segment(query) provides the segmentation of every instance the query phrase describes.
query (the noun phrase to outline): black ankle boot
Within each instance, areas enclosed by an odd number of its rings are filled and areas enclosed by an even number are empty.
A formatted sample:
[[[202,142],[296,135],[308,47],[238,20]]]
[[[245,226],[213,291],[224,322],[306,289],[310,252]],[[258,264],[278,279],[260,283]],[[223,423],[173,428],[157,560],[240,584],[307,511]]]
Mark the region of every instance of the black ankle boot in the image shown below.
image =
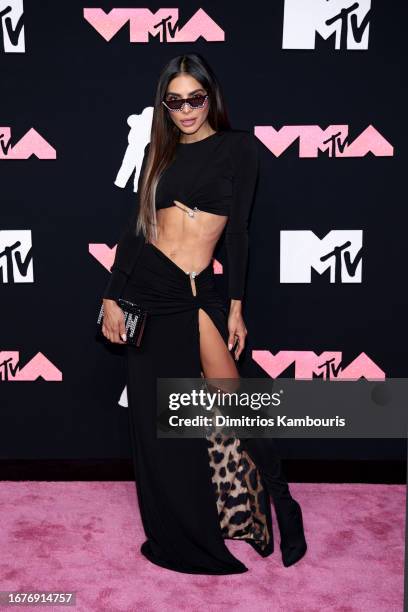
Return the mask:
[[[280,459],[277,453],[276,445],[272,439],[249,439],[244,441],[248,449],[261,473],[262,479],[273,501],[279,529],[281,541],[280,545],[283,565],[289,567],[301,559],[306,554],[307,546],[305,538],[302,513],[300,505],[291,495],[287,481],[283,472]]]
[[[282,555],[282,559],[284,567],[289,567],[301,559],[305,555],[307,548],[307,544],[305,539],[302,514],[301,508],[298,502],[292,498],[290,500],[274,498],[274,505],[281,538],[280,546]]]
[[[281,462],[277,458],[276,470],[262,474],[273,501],[278,524],[281,538],[280,548],[281,548],[283,564],[286,568],[292,565],[302,558],[307,550],[307,546],[304,533],[303,520],[301,508],[299,504],[291,495],[287,481],[283,474],[281,467]]]

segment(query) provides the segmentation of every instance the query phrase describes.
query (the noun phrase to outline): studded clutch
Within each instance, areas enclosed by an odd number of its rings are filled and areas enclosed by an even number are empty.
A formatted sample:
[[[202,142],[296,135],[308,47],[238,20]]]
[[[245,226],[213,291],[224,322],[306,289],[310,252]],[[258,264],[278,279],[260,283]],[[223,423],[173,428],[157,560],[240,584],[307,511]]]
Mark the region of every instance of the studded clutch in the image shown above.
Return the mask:
[[[127,338],[125,344],[138,347],[140,346],[147,319],[148,311],[136,304],[123,298],[119,298],[115,300],[122,310],[125,318],[125,329]],[[104,313],[104,305],[103,301],[97,319],[97,328],[99,333],[102,334],[102,329]]]

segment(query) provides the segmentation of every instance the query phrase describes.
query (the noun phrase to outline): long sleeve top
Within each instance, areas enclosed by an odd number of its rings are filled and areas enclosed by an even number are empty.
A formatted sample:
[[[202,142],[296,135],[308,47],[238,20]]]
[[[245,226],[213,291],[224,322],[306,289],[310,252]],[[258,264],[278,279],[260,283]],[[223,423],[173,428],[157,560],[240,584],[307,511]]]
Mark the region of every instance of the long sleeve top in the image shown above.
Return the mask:
[[[225,242],[228,261],[228,295],[230,299],[242,299],[244,295],[248,255],[248,220],[254,197],[259,167],[257,140],[252,133],[241,130],[230,130],[217,132],[199,141],[192,143],[178,143],[176,149],[176,157],[160,178],[156,191],[156,210],[174,205],[174,200],[178,200],[187,206],[218,215],[228,216],[225,232]],[[138,241],[144,238],[135,234],[135,228],[139,207],[138,195],[130,218],[122,232],[117,248],[114,262],[111,268],[111,277],[102,297],[113,299],[118,299],[132,271],[136,258]],[[149,148],[147,144],[139,177],[139,189]]]

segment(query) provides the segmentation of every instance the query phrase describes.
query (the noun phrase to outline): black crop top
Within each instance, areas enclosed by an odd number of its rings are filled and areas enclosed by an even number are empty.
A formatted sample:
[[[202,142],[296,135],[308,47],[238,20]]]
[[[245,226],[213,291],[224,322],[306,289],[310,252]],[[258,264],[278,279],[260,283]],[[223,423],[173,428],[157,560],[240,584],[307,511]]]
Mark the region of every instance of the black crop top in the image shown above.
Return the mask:
[[[244,294],[248,252],[248,219],[253,200],[258,172],[258,156],[257,139],[249,132],[241,130],[230,130],[217,132],[197,142],[177,144],[175,159],[162,175],[156,189],[156,210],[174,205],[176,199],[190,208],[196,206],[199,210],[215,214],[228,216],[225,232],[225,241],[229,267],[228,293],[229,299],[242,299]],[[114,263],[111,268],[111,277],[103,295],[104,298],[117,299],[132,272],[137,241],[142,238],[134,233],[138,211],[138,199],[137,205],[123,231],[117,247]],[[149,148],[149,143],[145,149],[144,157],[139,177],[139,188]]]

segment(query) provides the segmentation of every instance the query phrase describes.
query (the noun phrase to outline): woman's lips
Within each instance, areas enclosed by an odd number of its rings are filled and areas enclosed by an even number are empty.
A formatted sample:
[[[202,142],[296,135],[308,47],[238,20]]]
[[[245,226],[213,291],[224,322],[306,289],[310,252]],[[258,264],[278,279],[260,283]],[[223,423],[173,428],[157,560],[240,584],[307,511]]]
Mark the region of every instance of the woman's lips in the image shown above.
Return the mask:
[[[191,119],[187,120],[181,120],[182,125],[185,126],[189,126],[194,124],[196,120],[197,119]]]

